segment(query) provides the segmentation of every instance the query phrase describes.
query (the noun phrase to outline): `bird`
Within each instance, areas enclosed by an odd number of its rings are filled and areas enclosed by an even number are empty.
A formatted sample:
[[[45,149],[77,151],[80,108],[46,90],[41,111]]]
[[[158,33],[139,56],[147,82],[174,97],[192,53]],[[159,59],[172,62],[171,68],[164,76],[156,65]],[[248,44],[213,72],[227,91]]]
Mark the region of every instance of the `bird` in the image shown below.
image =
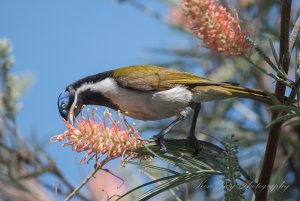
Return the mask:
[[[98,105],[107,107],[121,112],[135,119],[147,121],[154,121],[164,119],[171,117],[176,117],[176,119],[158,133],[151,138],[159,142],[161,152],[166,153],[166,147],[164,144],[164,136],[176,125],[185,120],[188,115],[193,112],[193,116],[189,132],[188,139],[191,139],[196,145],[198,141],[195,135],[195,131],[197,120],[201,107],[201,103],[210,101],[219,100],[237,97],[242,98],[247,98],[269,104],[272,102],[268,95],[262,91],[257,89],[252,89],[239,86],[235,83],[221,82],[216,82],[204,77],[190,73],[158,66],[150,65],[136,65],[123,67],[103,72],[85,77],[68,85],[63,92],[61,92],[58,98],[58,108],[61,116],[67,121],[72,122],[81,111],[83,105]],[[202,149],[198,147],[196,150]]]

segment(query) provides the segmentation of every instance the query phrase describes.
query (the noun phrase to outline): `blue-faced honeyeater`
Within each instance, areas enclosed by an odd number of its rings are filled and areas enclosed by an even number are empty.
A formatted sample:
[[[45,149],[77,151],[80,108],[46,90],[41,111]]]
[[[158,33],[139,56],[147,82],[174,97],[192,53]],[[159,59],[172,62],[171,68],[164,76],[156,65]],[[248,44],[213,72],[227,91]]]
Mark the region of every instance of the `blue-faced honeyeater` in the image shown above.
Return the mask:
[[[198,115],[202,102],[225,99],[235,97],[248,98],[267,103],[272,102],[265,93],[259,90],[240,87],[235,84],[220,82],[215,82],[203,77],[177,70],[170,69],[157,66],[145,65],[139,65],[137,66],[130,66],[116,69],[85,77],[67,86],[65,90],[59,95],[58,102],[58,108],[61,115],[65,120],[73,121],[73,118],[79,114],[83,105],[99,105],[108,107],[120,111],[133,118],[141,120],[158,120],[168,118],[173,116],[177,116],[176,120],[158,134],[154,136],[154,139],[159,140],[162,151],[166,149],[163,143],[163,136],[174,126],[186,118],[187,114],[194,110],[194,114],[189,135],[189,139],[196,140],[195,133],[195,128]]]

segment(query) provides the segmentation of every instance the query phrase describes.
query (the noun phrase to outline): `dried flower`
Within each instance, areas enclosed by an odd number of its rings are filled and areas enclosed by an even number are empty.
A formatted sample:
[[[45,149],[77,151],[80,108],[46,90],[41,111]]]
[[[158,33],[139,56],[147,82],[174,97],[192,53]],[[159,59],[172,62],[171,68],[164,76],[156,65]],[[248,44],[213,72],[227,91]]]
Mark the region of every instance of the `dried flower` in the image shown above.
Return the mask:
[[[244,54],[247,49],[251,47],[251,43],[247,39],[246,32],[242,30],[240,26],[240,22],[236,11],[236,17],[234,17],[228,12],[227,12],[226,8],[220,5],[219,4],[218,0],[183,0],[183,3],[187,10],[186,14],[190,21],[194,34],[198,37],[201,35],[203,38],[204,43],[207,47],[220,52],[223,52],[227,55],[240,55]]]
[[[96,156],[96,159],[106,156],[105,157],[103,165],[109,161],[122,156],[122,160],[131,160],[137,158],[143,159],[146,157],[141,155],[133,151],[136,149],[143,146],[146,142],[142,140],[137,130],[132,126],[127,123],[123,116],[118,111],[117,118],[116,122],[112,117],[112,115],[107,109],[104,113],[104,118],[102,119],[97,116],[95,111],[95,108],[92,113],[92,118],[90,119],[88,111],[87,112],[87,119],[81,116],[80,120],[76,120],[74,125],[71,125],[69,122],[65,121],[68,129],[62,134],[57,135],[52,137],[49,141],[56,142],[65,141],[64,146],[72,146],[72,150],[79,152],[87,151],[86,153],[82,160],[82,161],[87,162]],[[106,119],[109,121],[109,125],[106,123]],[[98,120],[96,120],[96,116]]]

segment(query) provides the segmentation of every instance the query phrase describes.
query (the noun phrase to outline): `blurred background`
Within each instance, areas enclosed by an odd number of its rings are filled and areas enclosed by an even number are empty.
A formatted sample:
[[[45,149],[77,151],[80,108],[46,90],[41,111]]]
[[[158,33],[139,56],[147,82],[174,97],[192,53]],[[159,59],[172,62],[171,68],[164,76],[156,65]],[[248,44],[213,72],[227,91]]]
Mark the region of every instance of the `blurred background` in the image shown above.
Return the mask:
[[[142,64],[152,64],[185,70],[219,81],[237,82],[244,86],[273,91],[273,84],[271,79],[253,69],[242,58],[225,56],[209,50],[199,44],[202,40],[197,40],[190,31],[182,10],[180,1],[163,0],[149,1],[127,0],[113,1],[93,0],[86,2],[75,0],[55,1],[40,1],[36,0],[20,1],[8,1],[0,0],[0,18],[2,22],[0,26],[1,51],[12,52],[1,56],[2,61],[9,60],[10,64],[9,71],[10,81],[2,82],[2,96],[8,87],[12,92],[10,105],[5,105],[5,101],[1,101],[1,145],[4,141],[8,147],[1,151],[0,175],[0,200],[61,200],[89,174],[93,168],[93,164],[80,164],[80,160],[83,155],[72,151],[69,147],[63,149],[59,143],[48,142],[50,137],[64,132],[66,127],[57,110],[57,98],[67,85],[85,76],[124,66]],[[235,134],[240,142],[240,160],[242,165],[255,179],[258,175],[267,133],[265,127],[269,121],[269,113],[262,104],[248,100],[228,100],[205,104],[197,126],[198,132],[208,133],[221,140],[226,136]],[[278,48],[278,33],[280,1],[261,2],[254,0],[243,0],[241,1],[222,1],[230,11],[237,8],[240,17],[249,33],[256,33],[256,40],[271,55],[268,39],[274,40],[274,46]],[[300,127],[285,128],[289,135],[284,137],[275,169],[276,176],[273,182],[279,184],[283,182],[293,187],[283,192],[277,191],[271,192],[273,200],[300,200],[300,172],[299,149]],[[125,183],[108,173],[101,172],[72,200],[100,200],[116,194],[122,194],[147,180],[151,180],[151,176],[140,173],[139,168],[131,166],[121,168],[119,159],[107,166],[111,171],[123,178]],[[195,184],[179,187],[176,191],[185,201],[186,189],[190,190],[190,200],[222,200],[223,194],[220,189],[201,189]],[[170,121],[152,122],[143,122],[134,120],[146,139],[151,136]],[[189,120],[176,127],[172,134],[182,138],[187,131]],[[166,200],[176,200],[172,194],[165,192],[158,198]],[[257,63],[266,66],[259,57],[254,57]],[[299,3],[295,3],[294,12],[299,11]],[[199,139],[207,139],[206,135],[199,135]],[[134,198],[142,192],[138,192],[127,200]],[[11,168],[20,163],[21,167],[17,169]],[[106,108],[100,108],[100,113]],[[5,75],[3,70],[1,77]]]

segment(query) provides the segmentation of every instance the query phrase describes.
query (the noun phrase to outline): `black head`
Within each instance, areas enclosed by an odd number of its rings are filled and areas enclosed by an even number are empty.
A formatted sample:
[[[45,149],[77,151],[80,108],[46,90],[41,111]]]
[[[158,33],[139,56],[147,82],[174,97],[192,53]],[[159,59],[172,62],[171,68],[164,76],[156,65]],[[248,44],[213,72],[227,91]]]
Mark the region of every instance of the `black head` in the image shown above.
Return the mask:
[[[61,93],[58,98],[58,108],[61,116],[66,120],[73,121],[73,118],[77,117],[81,110],[83,105],[100,105],[109,107],[114,109],[118,109],[118,107],[112,103],[110,99],[106,98],[100,91],[102,90],[91,90],[91,87],[95,84],[102,81],[104,79],[112,76],[112,71],[107,71],[105,72],[85,77],[69,85],[66,90]]]

